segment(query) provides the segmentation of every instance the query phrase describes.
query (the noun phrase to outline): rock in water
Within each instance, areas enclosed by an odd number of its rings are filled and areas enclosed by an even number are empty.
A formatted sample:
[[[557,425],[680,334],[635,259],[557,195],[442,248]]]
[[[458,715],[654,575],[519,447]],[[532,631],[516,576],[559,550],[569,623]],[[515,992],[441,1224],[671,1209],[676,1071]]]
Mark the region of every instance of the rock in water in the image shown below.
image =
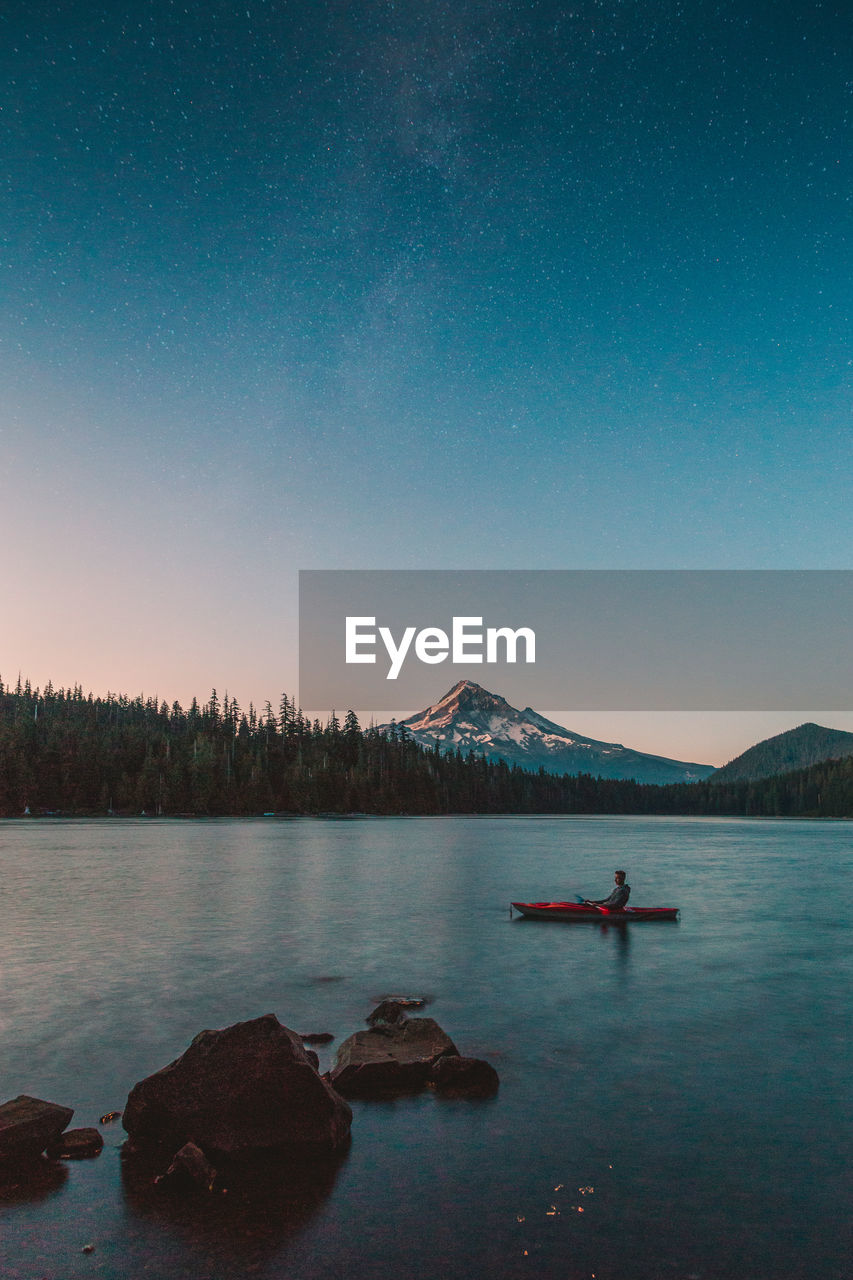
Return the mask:
[[[446,1056],[435,1062],[430,1075],[430,1082],[439,1091],[449,1096],[466,1097],[491,1097],[499,1090],[499,1076],[489,1062],[478,1058]]]
[[[48,1144],[47,1154],[53,1158],[81,1159],[94,1157],[100,1154],[104,1144],[102,1136],[98,1130],[92,1127],[64,1131],[55,1141]]]
[[[434,1062],[446,1055],[459,1055],[452,1041],[432,1018],[412,1018],[400,1024],[384,1024],[367,1031],[359,1031],[343,1042],[339,1048],[329,1078],[334,1088],[348,1097],[364,1097],[398,1091],[403,1092],[424,1086]]]
[[[34,1157],[40,1155],[48,1145],[57,1139],[70,1122],[74,1113],[72,1109],[25,1095],[21,1095],[16,1098],[0,1105],[0,1160]]]
[[[381,1023],[390,1024],[398,1024],[403,1022],[406,1017],[405,1009],[409,1006],[400,1000],[386,999],[381,1002],[366,1019],[369,1025],[374,1026]]]
[[[155,1179],[155,1184],[169,1187],[184,1188],[196,1187],[211,1192],[218,1172],[195,1143],[188,1142],[176,1153],[167,1171]]]
[[[346,1143],[353,1113],[347,1103],[318,1075],[296,1033],[281,1025],[273,1013],[220,1030],[200,1032],[180,1058],[133,1087],[121,1120],[131,1139],[140,1144],[164,1144],[176,1150],[190,1140],[207,1153],[238,1155],[296,1145],[315,1152],[330,1152]]]

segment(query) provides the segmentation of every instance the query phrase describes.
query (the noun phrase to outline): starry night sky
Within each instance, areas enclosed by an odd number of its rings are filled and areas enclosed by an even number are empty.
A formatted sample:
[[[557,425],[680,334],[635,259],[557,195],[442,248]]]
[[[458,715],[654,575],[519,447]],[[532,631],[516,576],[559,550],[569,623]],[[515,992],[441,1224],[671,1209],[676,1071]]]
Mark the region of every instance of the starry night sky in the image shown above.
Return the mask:
[[[0,675],[186,700],[226,686],[246,705],[295,687],[297,568],[849,567],[851,542],[850,135],[853,59],[849,13],[841,4],[653,3],[419,2],[10,2],[0,11],[2,234],[0,269],[0,440],[5,597],[0,634]]]

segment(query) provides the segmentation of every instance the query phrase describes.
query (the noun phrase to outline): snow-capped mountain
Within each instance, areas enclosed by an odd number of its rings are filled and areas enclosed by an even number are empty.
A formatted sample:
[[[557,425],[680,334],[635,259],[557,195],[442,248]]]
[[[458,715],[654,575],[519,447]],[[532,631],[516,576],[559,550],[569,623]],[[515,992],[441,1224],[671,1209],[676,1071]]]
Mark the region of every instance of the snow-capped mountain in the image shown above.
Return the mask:
[[[548,720],[529,707],[519,712],[503,698],[468,680],[463,680],[450,689],[438,703],[397,723],[409,731],[411,737],[424,746],[433,747],[437,741],[442,750],[474,751],[532,770],[542,767],[549,772],[575,774],[581,772],[603,777],[657,783],[694,781],[706,777],[714,771],[714,766],[683,762],[635,751],[622,745],[589,739]],[[391,724],[377,726],[384,732],[391,730]]]

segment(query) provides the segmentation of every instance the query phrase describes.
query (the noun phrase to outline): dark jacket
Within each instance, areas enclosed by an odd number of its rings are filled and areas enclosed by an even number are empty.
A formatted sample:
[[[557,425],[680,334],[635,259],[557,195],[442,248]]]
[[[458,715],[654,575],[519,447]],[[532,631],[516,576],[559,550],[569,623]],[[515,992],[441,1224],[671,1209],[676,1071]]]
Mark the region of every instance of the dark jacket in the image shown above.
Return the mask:
[[[619,886],[617,885],[606,899],[600,900],[599,905],[610,910],[621,910],[627,905],[631,890],[629,885],[625,884]]]

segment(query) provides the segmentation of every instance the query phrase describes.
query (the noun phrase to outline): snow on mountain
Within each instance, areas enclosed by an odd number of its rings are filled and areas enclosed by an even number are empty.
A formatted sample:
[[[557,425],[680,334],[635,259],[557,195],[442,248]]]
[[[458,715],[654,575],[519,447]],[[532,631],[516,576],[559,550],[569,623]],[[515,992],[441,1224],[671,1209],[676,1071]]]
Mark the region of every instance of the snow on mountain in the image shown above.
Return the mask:
[[[575,774],[582,772],[605,777],[658,783],[692,781],[708,777],[714,766],[683,762],[635,751],[620,744],[602,742],[584,737],[553,722],[528,707],[521,711],[514,708],[503,698],[468,680],[463,680],[450,689],[436,704],[399,722],[417,742],[432,749],[437,741],[442,750],[473,751],[529,769],[545,768],[547,772]],[[382,732],[389,732],[391,724],[377,726]]]

